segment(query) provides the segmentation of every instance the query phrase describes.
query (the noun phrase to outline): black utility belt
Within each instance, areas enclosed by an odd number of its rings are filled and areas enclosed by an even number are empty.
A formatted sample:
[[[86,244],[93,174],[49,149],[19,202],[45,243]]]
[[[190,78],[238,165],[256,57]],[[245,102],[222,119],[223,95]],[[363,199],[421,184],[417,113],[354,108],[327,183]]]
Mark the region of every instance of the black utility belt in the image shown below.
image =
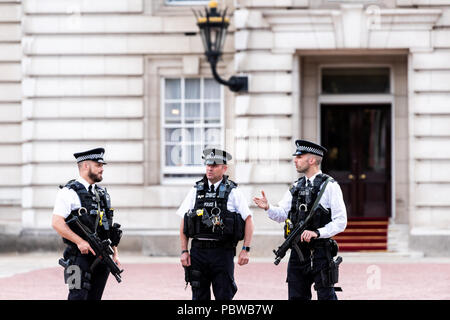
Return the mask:
[[[327,248],[331,246],[331,238],[324,238],[322,239],[313,239],[309,242],[300,242],[299,244],[301,248],[308,249],[312,249]]]
[[[216,240],[213,239],[209,240],[205,240],[193,239],[191,243],[191,246],[195,248],[233,248],[236,246],[233,246],[232,242],[228,241]]]
[[[312,239],[310,242],[311,245],[315,247],[326,247],[330,245],[330,238],[324,238],[320,239]]]

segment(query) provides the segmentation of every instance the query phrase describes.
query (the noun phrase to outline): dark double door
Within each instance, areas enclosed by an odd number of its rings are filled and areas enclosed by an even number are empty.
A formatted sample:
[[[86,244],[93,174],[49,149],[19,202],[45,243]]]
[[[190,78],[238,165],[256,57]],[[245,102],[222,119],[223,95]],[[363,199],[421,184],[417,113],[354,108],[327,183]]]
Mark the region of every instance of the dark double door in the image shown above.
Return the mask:
[[[328,152],[322,164],[323,171],[334,177],[339,183],[343,192],[344,198],[347,208],[348,217],[360,217],[364,218],[377,217],[391,217],[391,104],[357,105],[343,105],[321,104],[321,144],[327,148]]]

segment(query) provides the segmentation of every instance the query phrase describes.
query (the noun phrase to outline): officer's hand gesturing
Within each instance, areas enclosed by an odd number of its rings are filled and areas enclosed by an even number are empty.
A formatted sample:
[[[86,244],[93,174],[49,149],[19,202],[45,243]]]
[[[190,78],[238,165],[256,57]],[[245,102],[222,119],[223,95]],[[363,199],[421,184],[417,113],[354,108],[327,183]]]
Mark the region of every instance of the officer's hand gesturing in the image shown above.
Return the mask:
[[[253,199],[254,203],[260,208],[266,210],[270,209],[269,208],[269,204],[267,199],[263,190],[261,190],[262,197],[261,198],[255,197]]]
[[[83,240],[76,245],[82,254],[88,254],[90,251],[94,256],[95,254],[95,253],[93,249],[92,249],[87,241]]]

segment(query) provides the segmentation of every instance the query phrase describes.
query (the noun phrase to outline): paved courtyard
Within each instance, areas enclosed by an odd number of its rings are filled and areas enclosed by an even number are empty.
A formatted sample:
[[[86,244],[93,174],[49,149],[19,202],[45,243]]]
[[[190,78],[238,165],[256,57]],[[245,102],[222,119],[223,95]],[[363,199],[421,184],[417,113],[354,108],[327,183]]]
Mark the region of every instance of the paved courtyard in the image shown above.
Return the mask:
[[[339,286],[343,287],[343,292],[338,293],[338,298],[342,300],[408,300],[412,299],[425,300],[435,299],[440,300],[450,300],[450,258],[416,258],[384,254],[343,254],[344,261],[341,265]],[[123,269],[122,283],[118,283],[111,276],[105,290],[104,299],[117,300],[185,300],[191,298],[190,287],[185,290],[184,271],[176,257],[162,257],[158,258],[126,254],[122,254],[121,258]],[[27,254],[0,254],[0,300],[14,300],[18,299],[55,300],[66,299],[67,288],[62,279],[62,267],[56,264],[61,254],[55,253],[31,253]],[[276,267],[272,258],[253,258],[247,266],[235,266],[235,275],[238,291],[234,300],[285,300],[287,296],[286,271],[287,257]],[[317,298],[313,293],[313,299]]]

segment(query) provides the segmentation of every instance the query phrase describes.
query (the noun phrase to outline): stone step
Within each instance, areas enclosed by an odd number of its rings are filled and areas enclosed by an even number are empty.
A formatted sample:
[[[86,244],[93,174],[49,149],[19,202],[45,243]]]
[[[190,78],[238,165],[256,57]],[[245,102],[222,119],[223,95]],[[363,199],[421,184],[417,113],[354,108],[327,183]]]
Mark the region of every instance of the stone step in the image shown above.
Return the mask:
[[[0,234],[15,235],[17,235],[21,232],[22,228],[22,224],[21,220],[2,220],[4,219],[0,220]]]

